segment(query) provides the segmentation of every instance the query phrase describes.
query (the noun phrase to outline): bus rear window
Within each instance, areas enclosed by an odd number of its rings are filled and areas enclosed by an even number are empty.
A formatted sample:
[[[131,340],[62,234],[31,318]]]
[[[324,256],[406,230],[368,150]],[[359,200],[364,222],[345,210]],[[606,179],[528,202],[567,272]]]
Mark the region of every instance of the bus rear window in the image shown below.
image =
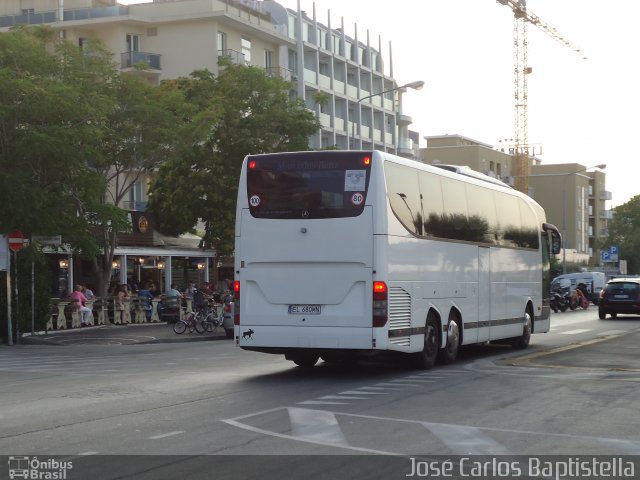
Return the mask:
[[[284,153],[279,155],[259,156],[249,156],[247,163],[247,199],[252,216],[258,218],[281,219],[294,219],[307,218],[311,219],[353,217],[361,214],[364,208],[369,181],[372,152],[333,152],[322,152]]]

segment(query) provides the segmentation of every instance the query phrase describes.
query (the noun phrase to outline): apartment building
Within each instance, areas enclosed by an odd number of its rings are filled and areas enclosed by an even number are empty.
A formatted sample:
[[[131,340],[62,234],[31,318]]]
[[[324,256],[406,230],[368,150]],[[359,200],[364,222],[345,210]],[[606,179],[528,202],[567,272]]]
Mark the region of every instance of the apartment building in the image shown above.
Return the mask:
[[[293,82],[292,94],[304,100],[308,108],[316,113],[322,128],[310,138],[310,148],[317,149],[328,147],[378,149],[413,158],[418,156],[417,144],[408,131],[413,119],[402,111],[403,88],[393,79],[391,46],[386,60],[382,55],[382,39],[378,37],[376,49],[372,44],[368,29],[362,40],[356,23],[354,39],[346,35],[343,18],[336,29],[329,11],[326,26],[313,14],[287,9],[273,0],[156,0],[152,3],[122,5],[113,0],[4,0],[0,5],[0,32],[18,24],[47,24],[60,31],[63,37],[81,47],[88,39],[99,38],[114,55],[121,71],[142,76],[151,83],[187,75],[197,69],[207,69],[218,74],[218,59],[222,56],[230,58],[233,62],[262,67],[271,75],[278,75]]]
[[[61,37],[82,48],[91,39],[99,39],[113,54],[117,66],[122,73],[139,76],[152,84],[159,84],[162,80],[185,76],[198,69],[206,69],[219,74],[218,59],[225,57],[236,63],[264,68],[268,75],[276,75],[292,82],[291,96],[303,99],[309,109],[315,112],[322,128],[309,139],[310,148],[377,149],[412,158],[417,158],[417,135],[409,130],[412,119],[402,111],[403,88],[393,78],[391,52],[383,59],[380,37],[374,49],[368,30],[362,36],[356,24],[354,38],[346,35],[342,18],[337,29],[329,12],[325,25],[317,17],[314,10],[310,16],[305,11],[287,9],[273,0],[155,0],[151,3],[123,5],[114,0],[1,0],[0,5],[0,33],[20,24],[47,25],[58,31]],[[141,270],[140,265],[164,265],[165,283],[171,283],[171,258],[182,257],[190,262],[185,271],[204,261],[208,272],[212,253],[198,251],[196,239],[163,239],[151,228],[138,231],[139,221],[131,221],[139,237],[121,245],[117,250],[120,278],[124,284],[128,272]],[[145,225],[153,226],[153,221],[145,212],[150,178],[144,178],[131,187],[128,198],[118,206],[132,212],[132,219],[142,216]]]
[[[605,187],[606,174],[601,170],[589,168],[580,164],[574,163],[544,165],[539,158],[530,158],[529,194],[544,208],[547,214],[547,221],[556,225],[562,232],[566,251],[564,256],[567,262],[587,264],[592,267],[600,265],[599,252],[608,233],[607,228],[608,220],[612,218],[612,211],[607,209],[606,202],[612,199],[612,195]],[[514,157],[510,153],[508,147],[497,147],[459,135],[426,136],[427,147],[420,149],[420,158],[422,162],[431,164],[436,163],[466,166],[513,186],[513,167]]]
[[[606,202],[612,200],[612,192],[605,190],[606,175],[604,171],[577,163],[567,163],[550,165],[536,165],[531,168],[529,182],[532,197],[545,208],[549,222],[555,224],[560,230],[564,238],[563,242],[566,250],[566,262],[587,263],[590,267],[601,266],[599,250],[607,246],[603,243],[608,234],[608,222],[613,216],[612,210],[608,209]]]

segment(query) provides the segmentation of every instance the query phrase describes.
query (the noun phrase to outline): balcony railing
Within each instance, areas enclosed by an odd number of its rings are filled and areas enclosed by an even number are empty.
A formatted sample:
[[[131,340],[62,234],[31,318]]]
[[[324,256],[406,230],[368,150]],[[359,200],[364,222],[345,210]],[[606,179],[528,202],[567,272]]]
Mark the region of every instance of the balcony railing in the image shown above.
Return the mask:
[[[246,64],[245,56],[243,53],[230,49],[226,49],[224,50],[218,50],[218,58],[226,58],[230,59],[233,64],[244,65]]]
[[[265,69],[267,76],[272,77],[279,77],[287,81],[294,81],[294,76],[292,71],[288,69],[281,67],[267,67]]]
[[[142,67],[143,70],[161,70],[161,55],[145,52],[125,52],[121,54],[121,68],[123,69],[137,67]]]
[[[128,6],[120,5],[115,6],[64,10],[63,17],[63,21],[69,21],[84,20],[108,17],[128,15],[129,11]],[[35,24],[56,23],[57,19],[57,13],[54,9],[53,11],[35,12],[29,12],[18,15],[10,15],[0,16],[0,28],[5,27],[13,27],[22,24],[32,25]]]

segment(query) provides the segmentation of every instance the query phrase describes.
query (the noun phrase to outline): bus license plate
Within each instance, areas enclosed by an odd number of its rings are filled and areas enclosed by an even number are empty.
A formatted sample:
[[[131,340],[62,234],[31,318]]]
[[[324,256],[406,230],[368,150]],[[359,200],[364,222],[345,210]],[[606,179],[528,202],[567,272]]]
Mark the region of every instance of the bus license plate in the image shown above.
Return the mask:
[[[288,313],[291,314],[318,315],[321,314],[321,305],[289,305],[288,309]]]

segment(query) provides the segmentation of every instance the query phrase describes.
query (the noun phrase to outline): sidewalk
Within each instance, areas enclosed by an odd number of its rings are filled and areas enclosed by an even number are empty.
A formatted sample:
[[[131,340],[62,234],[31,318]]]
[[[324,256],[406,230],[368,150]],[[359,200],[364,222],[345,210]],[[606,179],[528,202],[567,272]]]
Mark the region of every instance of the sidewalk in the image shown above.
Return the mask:
[[[38,332],[34,335],[24,334],[20,339],[20,344],[31,345],[73,345],[77,344],[116,345],[149,344],[220,340],[227,340],[224,329],[218,328],[212,333],[197,334],[198,332],[177,334],[173,331],[173,324],[161,323],[131,324],[125,325],[105,325],[63,330],[57,330],[46,332]]]

